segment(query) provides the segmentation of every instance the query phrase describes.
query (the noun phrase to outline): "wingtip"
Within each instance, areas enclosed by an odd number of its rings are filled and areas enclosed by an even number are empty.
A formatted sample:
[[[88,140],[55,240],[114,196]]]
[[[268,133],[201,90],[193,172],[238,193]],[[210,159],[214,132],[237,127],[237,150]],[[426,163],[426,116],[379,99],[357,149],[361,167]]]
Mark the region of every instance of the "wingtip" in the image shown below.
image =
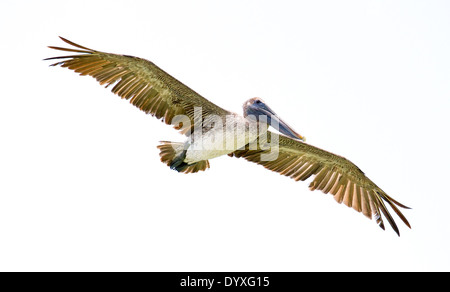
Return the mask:
[[[405,222],[404,222],[406,226],[410,229],[412,229],[412,228],[409,222],[407,221]]]
[[[58,36],[61,40],[65,42],[70,44],[70,41],[67,39],[61,36]]]
[[[396,226],[391,226],[398,236],[399,237],[400,237],[400,233],[398,227]],[[385,231],[385,227],[383,222],[382,221],[379,225],[380,228],[384,231]]]
[[[87,51],[88,52],[93,52],[96,51],[89,48],[82,46],[71,41],[61,36],[58,36],[61,40],[68,44],[73,46]],[[74,51],[76,50],[70,49],[68,49]],[[61,49],[60,47],[59,49]]]

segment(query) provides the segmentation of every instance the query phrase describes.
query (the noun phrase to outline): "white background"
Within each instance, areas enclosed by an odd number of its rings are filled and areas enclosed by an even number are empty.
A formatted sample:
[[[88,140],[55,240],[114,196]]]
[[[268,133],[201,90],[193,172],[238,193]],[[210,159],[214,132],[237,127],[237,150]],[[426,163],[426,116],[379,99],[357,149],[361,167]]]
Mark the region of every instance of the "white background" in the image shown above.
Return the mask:
[[[6,271],[450,271],[449,203],[450,17],[450,3],[445,1],[94,1],[0,1],[1,94],[0,106],[0,270]],[[43,58],[64,54],[48,49],[47,45],[65,46],[58,35],[94,49],[143,57],[150,60],[216,104],[241,114],[243,101],[255,96],[262,98],[311,144],[346,157],[355,163],[377,184],[391,196],[413,209],[404,211],[412,226],[411,231],[396,217],[401,233],[400,239],[388,226],[385,232],[362,215],[337,203],[331,196],[307,190],[308,182],[296,182],[241,159],[222,157],[210,161],[212,169],[200,174],[179,174],[161,163],[156,146],[160,140],[182,141],[184,137],[154,118],[146,115],[100,86],[91,78],[78,76],[66,69],[51,67]]]

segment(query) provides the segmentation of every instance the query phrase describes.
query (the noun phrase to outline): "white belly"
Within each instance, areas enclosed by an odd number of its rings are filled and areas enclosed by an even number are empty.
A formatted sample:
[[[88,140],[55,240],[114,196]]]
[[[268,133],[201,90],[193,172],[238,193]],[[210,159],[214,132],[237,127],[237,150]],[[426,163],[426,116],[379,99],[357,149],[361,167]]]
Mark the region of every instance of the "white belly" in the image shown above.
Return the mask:
[[[184,162],[190,163],[213,158],[231,153],[238,149],[243,147],[247,144],[257,139],[258,133],[257,124],[248,120],[238,115],[227,117],[226,121],[226,125],[220,124],[215,126],[214,128],[203,134],[194,132],[194,139],[193,143],[189,145]]]

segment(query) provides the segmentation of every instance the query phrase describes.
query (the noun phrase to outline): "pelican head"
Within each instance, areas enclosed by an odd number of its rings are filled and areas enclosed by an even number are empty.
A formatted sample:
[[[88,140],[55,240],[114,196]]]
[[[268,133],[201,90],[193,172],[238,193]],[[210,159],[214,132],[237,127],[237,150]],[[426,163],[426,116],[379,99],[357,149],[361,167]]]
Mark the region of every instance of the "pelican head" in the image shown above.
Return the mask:
[[[244,117],[254,120],[256,119],[257,123],[262,122],[262,117],[265,117],[264,122],[275,127],[279,132],[291,138],[303,141],[305,141],[304,137],[297,133],[286,123],[269,107],[267,105],[262,99],[256,97],[250,99],[244,103],[243,107],[244,113]],[[276,128],[276,123],[278,123],[278,128]]]

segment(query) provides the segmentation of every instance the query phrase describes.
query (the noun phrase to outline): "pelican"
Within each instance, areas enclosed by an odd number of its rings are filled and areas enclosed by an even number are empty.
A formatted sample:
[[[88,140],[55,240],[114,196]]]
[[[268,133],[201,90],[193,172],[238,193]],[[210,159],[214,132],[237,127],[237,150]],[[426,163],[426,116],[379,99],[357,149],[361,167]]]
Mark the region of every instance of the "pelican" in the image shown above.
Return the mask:
[[[343,203],[371,219],[375,219],[376,223],[384,230],[384,217],[399,237],[399,230],[385,203],[389,205],[403,222],[411,229],[409,222],[397,207],[409,208],[390,197],[374,183],[354,164],[345,158],[305,143],[304,137],[297,133],[285,122],[260,98],[252,98],[245,102],[243,108],[243,116],[225,110],[209,101],[149,61],[144,59],[127,55],[112,54],[90,49],[60,37],[66,43],[73,46],[69,48],[50,46],[48,48],[77,54],[53,57],[44,60],[59,60],[50,66],[66,67],[82,75],[89,75],[106,87],[112,86],[112,92],[125,99],[144,112],[153,116],[174,127],[188,137],[184,143],[163,141],[158,145],[161,161],[174,170],[184,173],[194,173],[205,170],[210,167],[209,160],[216,157],[227,155],[233,157],[242,158],[297,181],[314,177],[309,186],[310,190],[320,190],[326,194],[331,193],[338,203]],[[273,126],[278,132],[269,131],[268,126]]]

